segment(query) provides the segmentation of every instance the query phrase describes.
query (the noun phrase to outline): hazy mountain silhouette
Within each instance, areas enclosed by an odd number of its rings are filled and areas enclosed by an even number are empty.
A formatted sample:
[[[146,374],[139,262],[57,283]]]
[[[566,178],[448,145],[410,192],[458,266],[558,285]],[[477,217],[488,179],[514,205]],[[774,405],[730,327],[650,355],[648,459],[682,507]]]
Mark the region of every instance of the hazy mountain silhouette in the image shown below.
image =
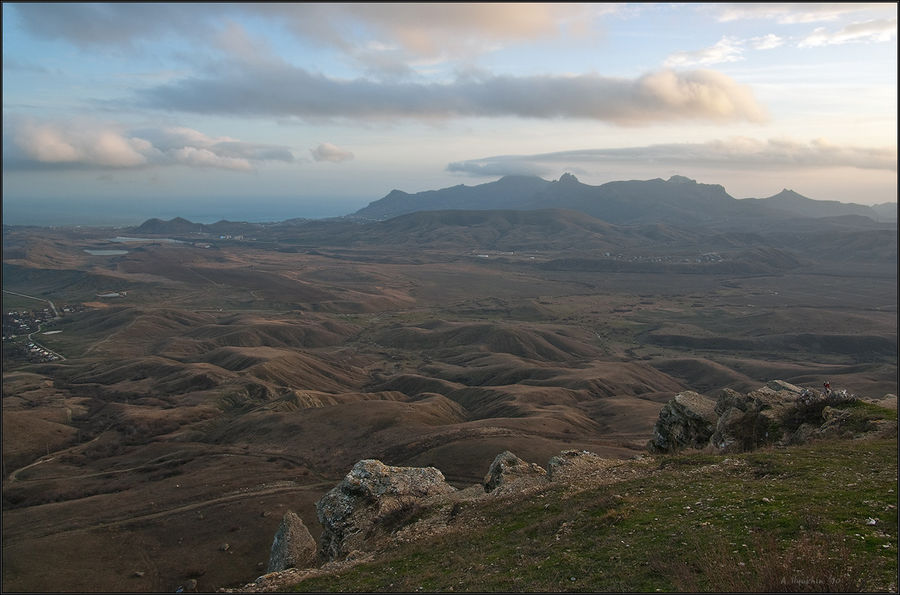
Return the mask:
[[[156,218],[147,220],[131,230],[136,233],[159,235],[186,234],[193,233],[222,234],[242,234],[254,229],[262,228],[261,224],[221,220],[212,224],[194,223],[181,217],[176,217],[167,221]]]
[[[877,220],[884,218],[872,207],[859,204],[830,201],[813,200],[789,189],[784,189],[779,193],[770,197],[761,199],[748,199],[770,207],[796,215],[815,218],[849,215],[858,215]]]
[[[552,183],[535,176],[506,176],[497,181],[475,186],[459,185],[443,189],[427,191],[411,194],[394,189],[383,198],[373,202],[352,216],[369,219],[386,219],[411,212],[453,209],[458,210],[478,210],[523,209],[528,199]],[[551,208],[550,204],[537,208]]]
[[[627,225],[664,223],[694,227],[710,225],[732,229],[751,227],[771,229],[772,225],[796,217],[822,218],[857,214],[875,221],[887,219],[868,206],[810,199],[788,190],[766,199],[734,199],[721,185],[699,183],[683,176],[673,176],[667,179],[616,181],[597,186],[582,184],[573,174],[565,174],[558,180],[549,182],[538,177],[508,176],[496,181],[476,186],[459,185],[443,189],[410,194],[396,190],[355,213],[350,217],[369,219],[385,219],[417,211],[453,210],[485,210],[508,209],[518,210],[561,209],[579,211],[610,223]]]
[[[177,217],[167,221],[156,218],[149,219],[133,230],[136,232],[148,234],[160,234],[183,233],[204,232],[204,224],[193,223],[181,217]]]

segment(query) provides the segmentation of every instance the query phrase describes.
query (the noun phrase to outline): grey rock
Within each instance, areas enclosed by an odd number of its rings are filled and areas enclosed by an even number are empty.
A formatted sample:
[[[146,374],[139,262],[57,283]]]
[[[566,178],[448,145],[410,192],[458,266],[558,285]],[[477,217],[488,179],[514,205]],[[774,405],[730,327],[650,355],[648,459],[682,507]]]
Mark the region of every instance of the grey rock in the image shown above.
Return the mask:
[[[506,486],[512,483],[519,483],[523,482],[531,483],[540,482],[546,479],[547,472],[537,464],[526,462],[509,451],[504,451],[495,457],[483,482],[485,492],[491,492],[502,486]]]
[[[377,460],[367,459],[358,462],[339,484],[316,503],[317,517],[324,529],[319,542],[319,556],[326,561],[345,559],[352,550],[369,551],[375,543],[370,539],[378,534],[390,533],[400,523],[413,514],[426,498],[455,491],[453,487],[446,483],[443,475],[437,468],[398,467],[388,466]]]
[[[686,391],[676,395],[661,410],[648,447],[652,452],[670,452],[684,448],[702,448],[706,446],[715,430],[718,417],[715,412],[716,401],[692,391]]]
[[[772,380],[766,384],[766,387],[778,392],[779,391],[784,391],[799,395],[803,393],[804,389],[802,388],[782,380]]]
[[[591,451],[570,449],[562,451],[548,461],[547,472],[549,481],[561,481],[590,475],[595,476],[610,468],[621,464],[622,460],[604,458]]]
[[[286,512],[274,537],[271,549],[267,572],[276,572],[291,568],[304,568],[310,566],[315,562],[317,551],[317,544],[300,517],[292,511]]]

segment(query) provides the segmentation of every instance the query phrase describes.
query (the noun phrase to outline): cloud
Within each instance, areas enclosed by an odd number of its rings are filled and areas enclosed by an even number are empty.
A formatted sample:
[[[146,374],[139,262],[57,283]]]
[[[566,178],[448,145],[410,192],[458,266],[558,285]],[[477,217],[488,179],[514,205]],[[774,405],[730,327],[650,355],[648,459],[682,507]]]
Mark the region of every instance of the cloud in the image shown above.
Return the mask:
[[[147,40],[154,41],[169,35],[178,35],[190,39],[205,34],[210,20],[217,17],[218,11],[212,11],[200,4],[150,3],[18,3],[13,6],[25,29],[34,35],[48,39],[65,41],[82,48],[103,46],[134,47],[135,42]]]
[[[265,5],[255,10],[279,20],[299,36],[346,49],[357,44],[352,38],[359,36],[364,39],[363,44],[381,43],[401,49],[412,56],[433,56],[449,52],[481,52],[500,43],[535,39],[578,30],[587,19],[616,9],[614,5],[592,7],[580,4],[534,3],[331,3],[321,4],[287,3]]]
[[[587,165],[610,164],[646,164],[658,167],[667,165],[735,169],[762,171],[768,169],[809,169],[847,167],[868,170],[897,171],[897,147],[880,148],[843,146],[832,144],[820,138],[806,143],[787,139],[771,139],[764,141],[742,137],[723,140],[716,140],[704,143],[680,143],[618,148],[579,150],[530,155],[507,155],[450,163],[446,170],[480,176],[498,176],[533,172],[532,175],[540,175],[560,169],[558,164],[565,164],[565,170],[578,164]]]
[[[743,59],[741,46],[742,42],[732,37],[724,37],[712,47],[694,51],[684,51],[673,53],[665,60],[664,65],[668,67],[704,65],[739,61]]]
[[[592,74],[573,76],[535,76],[521,77],[485,75],[461,78],[446,84],[431,83],[381,82],[364,79],[337,80],[298,68],[285,66],[268,68],[239,68],[216,77],[190,78],[140,91],[137,100],[138,106],[190,112],[256,116],[353,119],[478,117],[575,118],[600,120],[623,125],[641,125],[653,122],[682,120],[743,121],[760,122],[766,119],[766,112],[756,101],[750,89],[715,71],[701,70],[678,72],[667,70],[649,73],[635,79],[604,77]]]
[[[848,25],[837,31],[829,33],[825,28],[818,28],[798,43],[798,47],[815,47],[827,45],[836,45],[857,42],[886,42],[895,37],[897,33],[897,18],[886,20],[872,20]]]
[[[482,177],[500,177],[510,175],[544,176],[552,172],[550,168],[522,157],[508,156],[502,156],[483,159],[449,163],[446,167],[446,171]]]
[[[784,44],[784,39],[774,34],[766,34],[768,35],[758,37],[750,38],[749,42],[754,49],[759,50],[767,50],[777,48]]]
[[[130,136],[115,128],[41,122],[26,119],[13,131],[13,142],[21,150],[25,157],[41,163],[60,164],[81,164],[102,167],[116,168],[140,166],[147,163],[152,152],[152,146],[142,139]]]
[[[832,21],[852,13],[874,10],[881,12],[888,10],[897,10],[889,3],[723,3],[710,5],[707,10],[713,10],[717,15],[718,21],[723,22],[748,19],[760,19],[773,20],[780,24],[795,24],[828,21]]]
[[[327,161],[337,163],[354,159],[353,153],[330,143],[322,143],[314,149],[309,149],[315,161]]]
[[[201,3],[115,3],[95,4],[73,3],[22,3],[12,5],[26,30],[42,38],[68,42],[82,48],[109,47],[135,49],[142,43],[176,36],[206,49],[216,46],[234,57],[241,44],[255,52],[259,42],[250,42],[234,29],[234,22],[268,22],[304,42],[338,50],[373,71],[395,74],[409,73],[411,64],[424,58],[432,60],[469,59],[507,44],[556,36],[568,39],[585,34],[591,19],[622,9],[616,4],[544,3],[226,3],[209,6]]]
[[[252,171],[253,167],[247,159],[229,157],[225,157],[214,152],[208,149],[193,147],[189,147],[191,146],[173,150],[170,154],[177,163],[190,166],[211,167],[243,171]]]
[[[270,161],[292,162],[294,158],[292,153],[284,147],[244,142],[227,137],[213,138],[193,129],[181,127],[169,127],[133,130],[111,123],[88,121],[40,121],[30,118],[12,117],[4,127],[10,151],[4,151],[4,163],[11,167],[122,169],[156,166],[184,165],[191,167],[210,167],[240,171],[252,171],[255,164]]]

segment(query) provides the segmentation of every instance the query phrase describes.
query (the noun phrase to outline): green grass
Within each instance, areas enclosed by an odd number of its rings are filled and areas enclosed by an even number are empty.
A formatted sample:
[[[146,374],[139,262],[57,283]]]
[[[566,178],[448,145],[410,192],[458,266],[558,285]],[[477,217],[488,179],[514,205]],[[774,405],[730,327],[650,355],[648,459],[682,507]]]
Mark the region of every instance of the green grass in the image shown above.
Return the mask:
[[[824,441],[796,447],[725,456],[705,454],[662,456],[651,476],[573,492],[560,485],[523,498],[471,502],[460,505],[452,523],[462,530],[412,544],[393,544],[375,560],[334,575],[308,579],[292,587],[298,591],[714,591],[784,591],[897,590],[897,443],[895,438],[851,441]]]

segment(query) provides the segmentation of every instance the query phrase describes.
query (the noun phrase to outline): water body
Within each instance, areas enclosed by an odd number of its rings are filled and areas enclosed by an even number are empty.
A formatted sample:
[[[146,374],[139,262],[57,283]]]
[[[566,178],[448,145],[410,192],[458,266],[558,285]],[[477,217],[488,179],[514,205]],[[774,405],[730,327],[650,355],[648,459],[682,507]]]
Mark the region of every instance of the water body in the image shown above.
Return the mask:
[[[92,255],[106,256],[109,255],[123,255],[128,253],[128,250],[106,249],[84,249],[84,251]]]
[[[165,238],[141,238],[117,236],[117,237],[109,239],[109,241],[123,243],[145,243],[149,242],[172,243],[186,243],[180,240]]]

